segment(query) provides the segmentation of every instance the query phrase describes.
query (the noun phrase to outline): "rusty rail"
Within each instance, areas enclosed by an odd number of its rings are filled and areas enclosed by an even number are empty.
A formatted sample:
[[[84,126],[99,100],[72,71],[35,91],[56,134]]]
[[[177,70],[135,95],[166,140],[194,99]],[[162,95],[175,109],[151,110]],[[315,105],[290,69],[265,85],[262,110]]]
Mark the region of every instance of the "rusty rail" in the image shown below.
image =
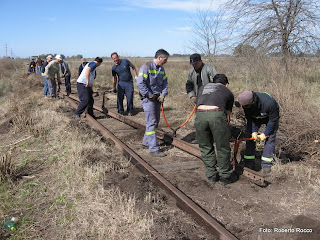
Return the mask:
[[[221,239],[227,240],[228,239],[233,240],[237,239],[233,234],[228,231],[225,227],[206,212],[198,205],[182,192],[173,185],[167,180],[158,172],[131,149],[126,145],[112,133],[101,124],[89,115],[87,113],[86,118],[90,124],[91,123],[96,130],[100,131],[104,138],[112,140],[115,144],[116,148],[122,151],[123,155],[129,160],[143,173],[148,175],[153,178],[157,185],[158,185],[166,191],[173,197],[175,198],[177,206],[192,216],[198,223],[206,228],[208,232],[215,235]],[[65,97],[72,107],[76,108],[77,104],[69,97]]]
[[[201,159],[201,153],[198,147],[197,147],[192,144],[188,143],[169,134],[161,130],[157,130],[157,137],[167,143],[171,144],[180,149],[191,154],[192,155],[197,157]],[[243,176],[251,180],[255,183],[260,186],[266,186],[267,184],[265,180],[265,176],[263,174],[242,166],[236,162],[234,163],[238,171],[243,174]],[[109,110],[107,112],[104,106],[104,99],[102,107],[94,105],[94,109],[103,113],[107,113],[109,116],[118,120],[135,128],[144,130],[145,126],[130,119],[122,115]],[[79,102],[79,98],[75,96],[69,95],[69,97]]]

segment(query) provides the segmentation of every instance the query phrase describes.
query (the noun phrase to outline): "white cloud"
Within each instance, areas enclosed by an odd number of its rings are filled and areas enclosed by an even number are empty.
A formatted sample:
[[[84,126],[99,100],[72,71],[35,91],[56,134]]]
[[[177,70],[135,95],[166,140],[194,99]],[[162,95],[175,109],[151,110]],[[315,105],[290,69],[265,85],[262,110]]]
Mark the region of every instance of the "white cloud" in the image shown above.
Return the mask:
[[[135,5],[139,7],[157,9],[178,10],[191,12],[195,12],[198,9],[206,9],[210,8],[214,10],[217,9],[224,0],[217,1],[207,0],[200,0],[196,1],[186,0],[176,0],[172,1],[168,0],[142,0],[138,1],[124,0],[120,0],[128,5]]]
[[[192,27],[178,27],[180,28],[176,28],[176,30],[181,31],[188,31],[192,30]]]

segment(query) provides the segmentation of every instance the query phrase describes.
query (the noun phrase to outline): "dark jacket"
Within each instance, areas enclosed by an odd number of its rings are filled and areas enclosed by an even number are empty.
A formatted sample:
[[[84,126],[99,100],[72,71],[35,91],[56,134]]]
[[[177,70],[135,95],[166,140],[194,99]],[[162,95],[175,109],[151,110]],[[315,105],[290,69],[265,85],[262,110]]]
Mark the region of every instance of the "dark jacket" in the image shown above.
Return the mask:
[[[267,137],[275,128],[279,124],[275,124],[279,121],[280,116],[279,115],[279,107],[277,102],[268,93],[254,92],[253,93],[253,103],[251,107],[249,108],[244,108],[245,115],[248,122],[252,122],[252,132],[257,132],[261,124],[266,124],[266,128],[264,132],[264,133]]]

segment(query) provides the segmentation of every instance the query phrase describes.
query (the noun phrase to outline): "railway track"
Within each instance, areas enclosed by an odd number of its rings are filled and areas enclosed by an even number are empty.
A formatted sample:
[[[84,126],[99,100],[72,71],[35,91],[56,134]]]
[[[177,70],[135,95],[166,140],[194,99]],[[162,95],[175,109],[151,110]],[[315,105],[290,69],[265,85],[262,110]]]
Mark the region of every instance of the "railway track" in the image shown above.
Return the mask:
[[[167,162],[163,163],[164,160],[152,159],[147,152],[141,153],[128,146],[125,138],[129,135],[138,136],[137,131],[140,131],[141,137],[136,140],[141,144],[141,138],[145,127],[141,124],[129,118],[109,110],[108,113],[104,105],[104,99],[103,97],[102,107],[94,106],[95,110],[101,113],[106,114],[120,122],[116,128],[121,128],[121,132],[113,129],[113,133],[104,126],[112,126],[113,128],[114,123],[108,125],[108,119],[102,119],[98,121],[87,114],[86,118],[91,125],[102,134],[104,138],[112,140],[115,144],[115,147],[143,173],[153,178],[154,182],[172,196],[176,201],[176,205],[184,211],[191,215],[201,226],[205,227],[208,232],[216,236],[220,239],[238,239],[218,221],[213,217],[189,196],[174,185],[171,181],[175,182],[175,179],[169,181],[165,175],[176,175],[176,171],[198,169],[203,165],[199,159],[201,155],[198,148],[163,131],[158,130],[157,137],[167,144],[172,145],[193,156],[184,158],[182,161],[178,161],[171,163]],[[239,165],[236,166],[242,171],[243,175],[261,186],[265,185],[265,180],[263,175],[249,169],[243,168]],[[64,99],[74,108],[77,108],[78,97],[72,95],[68,96],[64,95]],[[237,140],[235,143],[238,144]]]
[[[176,147],[188,153],[201,159],[201,155],[200,151],[198,147],[173,136],[165,132],[158,129],[157,132],[157,137],[163,141]],[[237,172],[241,174],[250,180],[254,183],[260,186],[264,187],[269,184],[265,179],[264,175],[260,173],[245,167],[243,167],[236,162],[236,156],[237,152],[235,152],[233,157],[235,165]],[[109,111],[104,107],[105,103],[105,97],[103,94],[102,106],[100,107],[94,104],[94,109],[102,113],[108,114],[109,116],[122,122],[132,127],[137,129],[144,130],[145,126],[125,116],[112,111]],[[242,140],[232,139],[235,145],[235,149],[237,149],[241,141]],[[75,101],[79,101],[78,97],[72,95],[68,96]]]

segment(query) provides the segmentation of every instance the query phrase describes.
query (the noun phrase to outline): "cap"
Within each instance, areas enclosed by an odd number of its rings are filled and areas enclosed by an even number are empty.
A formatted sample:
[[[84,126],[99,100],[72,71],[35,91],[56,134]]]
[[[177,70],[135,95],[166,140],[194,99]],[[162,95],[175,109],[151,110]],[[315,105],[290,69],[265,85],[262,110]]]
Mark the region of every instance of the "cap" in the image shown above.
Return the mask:
[[[252,104],[253,100],[253,92],[251,91],[246,90],[246,91],[241,92],[238,96],[238,102],[243,106],[247,105]]]
[[[200,54],[195,53],[191,55],[190,58],[190,64],[193,65],[197,64],[201,59],[201,58]]]
[[[83,63],[88,61],[84,58],[82,58],[81,61]]]
[[[59,54],[58,53],[55,57],[55,59],[62,60],[63,60],[61,55]]]
[[[53,56],[52,55],[48,55],[46,58],[46,59],[51,58],[52,60]]]

